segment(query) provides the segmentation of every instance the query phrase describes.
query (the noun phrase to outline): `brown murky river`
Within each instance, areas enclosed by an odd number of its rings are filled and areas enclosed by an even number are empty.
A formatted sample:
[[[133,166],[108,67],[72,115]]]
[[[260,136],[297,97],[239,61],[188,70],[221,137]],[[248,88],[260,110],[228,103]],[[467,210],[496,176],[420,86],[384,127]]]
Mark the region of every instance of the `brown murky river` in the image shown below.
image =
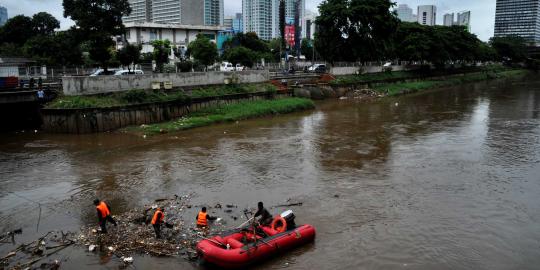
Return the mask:
[[[521,81],[495,81],[468,85],[420,94],[388,99],[369,104],[346,100],[320,102],[314,111],[214,126],[144,139],[133,135],[113,134],[74,136],[25,133],[0,135],[0,233],[23,226],[24,233],[16,238],[19,243],[33,239],[52,229],[76,231],[81,225],[95,223],[95,211],[90,202],[96,195],[110,202],[117,213],[152,202],[156,198],[177,194],[194,193],[193,205],[236,204],[239,208],[252,207],[261,199],[268,205],[280,204],[289,199],[304,202],[302,206],[290,207],[296,212],[297,222],[314,224],[318,232],[315,243],[260,265],[259,269],[540,269],[540,79],[532,77]],[[115,269],[122,263],[116,258],[101,258],[80,248],[69,248],[58,254],[64,269]],[[153,268],[196,269],[196,265],[179,258],[159,259],[138,255],[133,266],[138,269]],[[38,229],[39,206],[26,198],[42,204],[42,215]],[[11,244],[1,244],[2,255],[12,248]],[[223,215],[230,226],[241,223]]]

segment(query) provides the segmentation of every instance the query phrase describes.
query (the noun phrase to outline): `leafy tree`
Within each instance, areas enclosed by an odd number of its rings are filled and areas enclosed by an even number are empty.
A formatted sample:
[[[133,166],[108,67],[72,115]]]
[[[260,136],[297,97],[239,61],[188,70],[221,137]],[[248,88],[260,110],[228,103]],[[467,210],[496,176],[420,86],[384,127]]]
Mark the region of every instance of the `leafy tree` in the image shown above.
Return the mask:
[[[301,54],[305,56],[307,60],[313,60],[314,49],[311,40],[304,38],[301,43]]]
[[[50,14],[46,12],[40,12],[32,16],[32,23],[33,27],[32,28],[34,34],[41,35],[52,35],[56,29],[60,28],[60,23],[55,17]]]
[[[389,9],[396,4],[388,0],[327,0],[319,6],[319,15],[316,20],[316,24],[318,28],[315,38],[316,40],[315,45],[317,50],[323,58],[331,62],[338,61],[377,60],[387,57],[392,46],[392,38],[399,21],[394,14]]]
[[[140,45],[132,44],[127,43],[126,45],[119,50],[118,50],[117,54],[117,58],[120,63],[124,66],[127,66],[129,72],[131,64],[136,64],[140,62],[141,55],[140,50],[141,50],[141,46]]]
[[[80,31],[88,42],[90,49],[89,51],[91,59],[97,62],[106,70],[112,55],[110,48],[115,44],[111,37],[124,34],[125,30],[122,21],[122,16],[127,16],[131,13],[131,9],[128,0],[63,0],[64,13],[64,17],[70,17],[76,24],[78,31]]]
[[[199,62],[203,65],[206,66],[214,64],[218,57],[218,53],[216,44],[212,42],[208,38],[201,34],[199,34],[196,39],[188,45],[188,49],[189,53],[195,60]]]
[[[31,18],[23,15],[18,15],[11,18],[5,23],[1,29],[0,38],[0,43],[10,43],[21,46],[34,35],[33,30],[33,24]]]
[[[279,62],[281,58],[280,51],[281,53],[282,45],[282,40],[284,40],[280,38],[276,38],[271,40],[270,41],[268,44],[269,50],[270,48],[271,60],[273,62]]]
[[[490,44],[495,50],[499,59],[510,62],[520,62],[526,59],[527,51],[526,44],[526,40],[521,37],[517,36],[510,36],[506,37],[494,37],[490,39]]]
[[[161,72],[162,74],[164,64],[168,63],[169,59],[169,56],[171,52],[171,48],[170,41],[168,40],[155,40],[152,42],[153,48],[154,46],[153,53],[153,60],[156,61],[156,65],[160,73]]]
[[[54,66],[78,65],[82,63],[82,52],[79,43],[72,30],[58,32],[51,35],[37,36],[29,40],[25,43],[24,50],[26,54],[31,57],[39,63]]]
[[[249,67],[252,67],[255,62],[257,61],[257,57],[256,53],[251,50],[241,46],[240,47],[236,47],[229,50],[225,52],[224,57],[225,59],[235,65],[238,64]]]

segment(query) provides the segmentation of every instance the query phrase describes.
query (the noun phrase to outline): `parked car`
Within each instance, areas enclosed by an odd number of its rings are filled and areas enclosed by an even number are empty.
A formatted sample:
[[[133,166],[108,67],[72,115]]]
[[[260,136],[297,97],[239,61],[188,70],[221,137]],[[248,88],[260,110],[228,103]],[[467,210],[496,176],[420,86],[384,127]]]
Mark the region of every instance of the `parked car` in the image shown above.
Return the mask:
[[[240,71],[245,70],[245,67],[240,64],[236,64],[235,69],[236,71]]]
[[[113,74],[116,76],[129,75],[144,75],[144,72],[141,70],[130,70],[132,71],[126,70],[119,70]]]
[[[103,69],[97,69],[95,72],[90,75],[91,76],[97,76],[110,75],[114,75],[120,69],[108,69],[105,73],[105,70]]]
[[[234,71],[235,69],[235,68],[232,63],[226,62],[222,62],[220,66],[220,71],[228,72],[230,71]]]
[[[315,64],[311,66],[308,69],[309,72],[318,73],[326,73],[327,69],[325,64]]]

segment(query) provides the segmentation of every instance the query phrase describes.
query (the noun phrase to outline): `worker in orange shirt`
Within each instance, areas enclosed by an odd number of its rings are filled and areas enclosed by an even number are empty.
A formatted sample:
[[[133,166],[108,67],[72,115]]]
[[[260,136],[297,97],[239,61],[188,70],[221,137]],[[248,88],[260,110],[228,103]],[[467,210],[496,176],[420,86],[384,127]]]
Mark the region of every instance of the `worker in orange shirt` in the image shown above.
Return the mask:
[[[204,228],[208,226],[208,220],[216,220],[217,218],[218,217],[213,217],[208,214],[207,211],[206,207],[202,207],[201,211],[198,214],[196,218],[196,221],[197,227]]]
[[[156,236],[157,239],[161,238],[161,224],[163,224],[164,220],[164,214],[165,210],[164,208],[162,209],[158,207],[155,212],[151,221],[152,226],[153,226]]]
[[[114,226],[118,226],[116,222],[111,216],[110,208],[108,204],[103,201],[98,200],[100,199],[95,199],[93,203],[96,207],[98,219],[99,224],[101,228],[101,233],[107,233],[106,223],[107,221],[111,222]]]

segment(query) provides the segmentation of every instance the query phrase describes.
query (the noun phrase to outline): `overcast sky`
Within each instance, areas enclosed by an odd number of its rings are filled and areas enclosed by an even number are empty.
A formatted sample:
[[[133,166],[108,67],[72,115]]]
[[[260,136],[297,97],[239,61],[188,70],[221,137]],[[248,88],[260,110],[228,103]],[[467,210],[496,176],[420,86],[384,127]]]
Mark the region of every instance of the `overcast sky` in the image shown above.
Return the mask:
[[[415,10],[418,5],[432,4],[437,6],[437,23],[442,25],[442,18],[444,13],[455,13],[466,10],[471,10],[471,22],[472,32],[478,35],[480,39],[486,41],[493,35],[495,6],[495,0],[394,0],[399,4],[407,4]],[[61,25],[62,29],[66,29],[73,24],[70,20],[63,18],[62,0],[1,0],[0,5],[7,8],[9,17],[19,14],[23,14],[29,16],[41,11],[45,11],[50,13],[61,21]],[[241,11],[241,0],[225,0],[225,15],[231,15]],[[317,7],[322,0],[306,0],[306,9],[313,11],[317,11]]]

